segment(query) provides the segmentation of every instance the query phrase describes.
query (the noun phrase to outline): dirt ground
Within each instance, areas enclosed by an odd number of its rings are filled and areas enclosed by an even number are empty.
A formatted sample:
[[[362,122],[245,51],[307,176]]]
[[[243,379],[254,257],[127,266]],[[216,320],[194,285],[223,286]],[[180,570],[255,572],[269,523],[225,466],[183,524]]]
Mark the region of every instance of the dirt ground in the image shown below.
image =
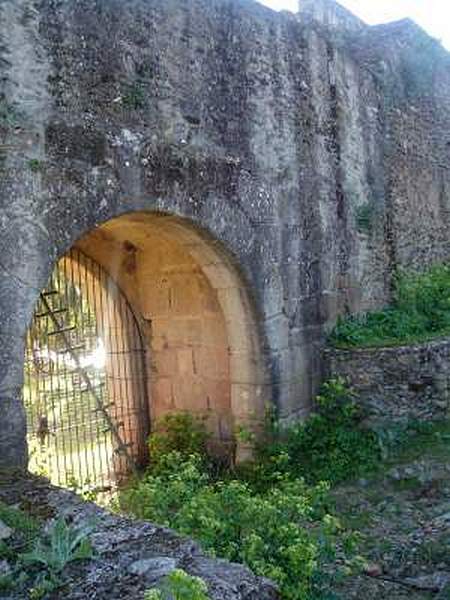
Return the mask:
[[[405,446],[391,452],[381,473],[338,488],[334,493],[337,512],[345,526],[361,533],[359,553],[369,562],[361,575],[345,578],[334,587],[337,597],[343,600],[357,599],[372,600],[450,600],[450,424],[440,423],[425,435],[417,435]]]

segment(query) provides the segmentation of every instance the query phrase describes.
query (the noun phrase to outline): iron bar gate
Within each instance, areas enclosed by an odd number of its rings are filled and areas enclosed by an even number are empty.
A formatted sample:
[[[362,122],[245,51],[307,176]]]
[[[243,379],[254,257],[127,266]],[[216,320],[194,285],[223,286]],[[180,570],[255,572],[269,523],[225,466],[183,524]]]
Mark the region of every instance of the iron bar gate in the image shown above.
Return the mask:
[[[112,489],[146,460],[146,438],[149,427],[145,362],[145,348],[137,321],[125,296],[104,269],[97,263],[78,249],[72,249],[57,265],[46,288],[41,294],[27,336],[24,381],[24,403],[27,416],[28,438],[31,471],[48,476],[54,484],[86,491],[106,491]]]

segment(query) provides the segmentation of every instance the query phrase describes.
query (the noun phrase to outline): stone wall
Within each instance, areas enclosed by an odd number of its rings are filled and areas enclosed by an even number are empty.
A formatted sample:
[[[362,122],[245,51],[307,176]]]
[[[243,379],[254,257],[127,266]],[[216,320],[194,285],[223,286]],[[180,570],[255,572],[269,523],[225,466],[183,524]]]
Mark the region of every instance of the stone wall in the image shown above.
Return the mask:
[[[53,599],[80,600],[91,598],[98,600],[142,600],[146,590],[160,587],[163,579],[175,569],[182,569],[192,576],[201,577],[208,587],[208,597],[212,600],[280,600],[281,596],[274,583],[264,578],[255,576],[246,566],[205,555],[197,543],[166,528],[114,514],[94,504],[84,501],[71,492],[52,487],[47,480],[34,477],[26,479],[16,475],[8,476],[0,471],[0,501],[12,506],[19,507],[40,519],[45,519],[47,527],[58,518],[63,518],[73,526],[86,528],[86,524],[92,525],[93,530],[89,537],[95,552],[95,560],[73,561],[64,569],[64,591],[59,590],[51,595]],[[24,600],[23,592],[2,593],[2,600]]]
[[[447,417],[450,412],[450,339],[442,339],[418,345],[388,348],[358,349],[346,350],[327,348],[324,355],[329,376],[341,376],[347,379],[356,393],[358,399],[376,420],[427,419]]]
[[[320,353],[326,328],[333,324],[337,315],[377,307],[389,300],[391,272],[397,266],[420,266],[450,257],[448,230],[450,188],[449,113],[450,82],[447,53],[432,55],[431,75],[412,97],[407,77],[424,71],[412,61],[425,55],[407,23],[394,29],[368,28],[328,2],[322,2],[324,10],[294,14],[276,13],[250,0],[80,0],[76,2],[5,0],[0,4],[0,393],[0,463],[26,463],[21,395],[24,335],[38,295],[56,261],[83,235],[114,217],[137,211],[171,214],[208,235],[238,269],[260,328],[259,349],[264,358],[268,394],[285,420],[306,414],[323,373]]]
[[[399,266],[421,270],[436,262],[448,260],[450,256],[450,171],[448,167],[450,131],[450,56],[438,42],[430,37],[411,20],[406,19],[395,23],[369,28],[353,38],[351,44],[360,62],[374,74],[384,89],[385,133],[385,181],[387,213],[385,246],[389,261],[393,269]]]
[[[299,0],[299,14],[301,19],[308,18],[323,25],[328,28],[337,30],[341,32],[356,32],[367,28],[366,24],[341,5],[333,0]]]
[[[104,267],[132,304],[133,311],[139,322],[146,354],[146,378],[148,392],[150,421],[155,424],[168,412],[188,411],[206,417],[214,438],[224,446],[233,445],[233,429],[243,420],[248,428],[259,412],[260,419],[264,414],[264,401],[257,402],[256,397],[265,387],[257,368],[257,330],[250,327],[251,314],[242,305],[240,298],[244,290],[238,287],[240,279],[215,255],[207,255],[196,232],[167,216],[133,212],[100,226],[76,242],[77,246]],[[246,408],[246,397],[251,405]]]

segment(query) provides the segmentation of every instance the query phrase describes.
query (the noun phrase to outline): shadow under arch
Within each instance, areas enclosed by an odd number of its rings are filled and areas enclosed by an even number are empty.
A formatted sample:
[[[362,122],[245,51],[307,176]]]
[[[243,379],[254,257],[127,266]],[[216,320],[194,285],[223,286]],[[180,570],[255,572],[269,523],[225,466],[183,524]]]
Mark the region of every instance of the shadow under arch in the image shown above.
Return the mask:
[[[147,378],[150,418],[153,423],[166,413],[176,411],[189,411],[207,416],[210,429],[220,448],[232,447],[238,461],[246,460],[251,453],[251,445],[244,436],[235,436],[238,429],[257,433],[264,419],[266,404],[270,397],[270,384],[265,365],[261,332],[258,325],[258,316],[249,286],[230,252],[207,231],[186,218],[160,212],[134,211],[112,217],[84,234],[73,244],[102,266],[127,297],[142,329],[148,349]]]

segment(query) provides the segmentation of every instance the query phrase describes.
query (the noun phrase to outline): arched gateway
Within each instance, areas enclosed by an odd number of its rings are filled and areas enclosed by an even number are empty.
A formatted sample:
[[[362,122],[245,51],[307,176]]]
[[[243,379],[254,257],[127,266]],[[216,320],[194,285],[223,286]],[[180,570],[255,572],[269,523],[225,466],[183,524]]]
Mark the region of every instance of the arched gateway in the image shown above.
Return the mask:
[[[266,398],[272,400],[283,423],[307,415],[324,374],[322,351],[327,334],[339,315],[364,312],[389,303],[393,269],[421,267],[449,260],[449,199],[450,79],[446,53],[436,47],[434,68],[424,72],[426,96],[411,82],[410,65],[417,64],[430,40],[408,20],[372,30],[332,3],[302,0],[300,14],[276,13],[255,2],[236,0],[159,0],[54,2],[43,0],[30,9],[27,2],[0,1],[0,469],[27,467],[25,414],[22,401],[24,343],[36,304],[58,260],[74,247],[101,267],[122,293],[136,321],[145,349],[145,385],[151,422],[166,411],[182,408],[207,413],[216,438],[226,447],[237,424],[255,421]],[[381,80],[373,75],[387,53],[394,56]],[[430,120],[430,96],[437,107]]]
[[[250,300],[238,271],[221,246],[185,220],[162,214],[136,212],[112,219],[83,236],[57,263],[46,287],[41,293],[28,331],[25,357],[24,400],[27,415],[30,470],[47,472],[56,484],[109,488],[147,459],[146,438],[152,425],[168,412],[187,411],[205,417],[215,451],[243,458],[248,448],[236,445],[236,428],[256,429],[263,419],[265,400],[264,372],[259,337]]]

